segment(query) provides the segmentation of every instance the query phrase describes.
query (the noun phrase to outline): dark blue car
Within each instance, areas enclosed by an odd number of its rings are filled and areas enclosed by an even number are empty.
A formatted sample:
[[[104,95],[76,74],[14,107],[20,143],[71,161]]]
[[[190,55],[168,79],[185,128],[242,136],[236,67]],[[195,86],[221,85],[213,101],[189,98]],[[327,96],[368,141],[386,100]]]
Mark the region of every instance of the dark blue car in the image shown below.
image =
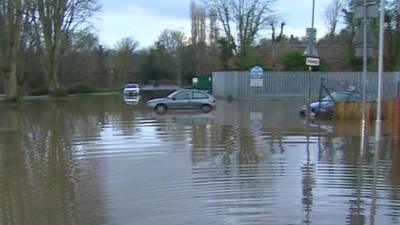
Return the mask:
[[[322,102],[314,102],[310,104],[311,112],[311,116],[329,116],[333,115],[334,107],[334,103],[337,102],[352,102],[361,101],[361,95],[359,92],[351,91],[341,91],[337,92],[333,92],[329,95],[325,96],[321,101]],[[301,110],[300,109],[300,113],[301,117],[306,115],[307,107],[305,104]]]

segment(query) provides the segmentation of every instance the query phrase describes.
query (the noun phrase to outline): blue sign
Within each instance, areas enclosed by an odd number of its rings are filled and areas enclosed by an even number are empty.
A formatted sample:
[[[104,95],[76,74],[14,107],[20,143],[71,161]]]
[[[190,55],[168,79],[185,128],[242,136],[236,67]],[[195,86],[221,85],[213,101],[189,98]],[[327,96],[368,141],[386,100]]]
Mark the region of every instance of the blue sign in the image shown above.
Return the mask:
[[[253,66],[250,71],[251,80],[252,79],[259,79],[263,77],[263,75],[264,71],[262,67],[258,65],[254,66]]]

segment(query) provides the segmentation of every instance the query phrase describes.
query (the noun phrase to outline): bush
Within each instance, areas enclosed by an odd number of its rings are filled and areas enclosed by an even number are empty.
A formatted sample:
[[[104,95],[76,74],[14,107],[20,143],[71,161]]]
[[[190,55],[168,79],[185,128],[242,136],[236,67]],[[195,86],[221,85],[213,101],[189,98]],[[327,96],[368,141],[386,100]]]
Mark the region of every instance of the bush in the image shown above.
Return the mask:
[[[308,71],[308,67],[305,63],[306,60],[302,52],[296,51],[292,51],[294,52],[289,52],[285,54],[280,57],[280,60],[283,65],[285,70],[290,71]],[[314,67],[313,71],[325,71],[329,70],[329,66],[325,60],[324,59],[320,59],[320,66],[318,67]]]
[[[288,71],[306,71],[309,69],[308,68],[305,64],[305,58],[303,55],[303,53],[296,51],[292,52],[289,52],[280,57],[281,62],[284,66],[284,69]]]
[[[36,89],[35,89],[28,94],[31,96],[38,96],[47,95],[49,94],[49,90],[46,86],[42,86],[40,87]]]
[[[51,95],[54,97],[59,98],[64,97],[66,96],[66,92],[62,89],[61,88],[59,89],[54,90],[56,91],[51,92]]]
[[[21,102],[21,98],[18,96],[14,96],[16,97],[9,98],[5,98],[5,102],[8,103],[13,104],[17,104]]]
[[[68,94],[86,94],[96,92],[96,88],[88,84],[84,83],[80,83],[75,85],[68,89]]]

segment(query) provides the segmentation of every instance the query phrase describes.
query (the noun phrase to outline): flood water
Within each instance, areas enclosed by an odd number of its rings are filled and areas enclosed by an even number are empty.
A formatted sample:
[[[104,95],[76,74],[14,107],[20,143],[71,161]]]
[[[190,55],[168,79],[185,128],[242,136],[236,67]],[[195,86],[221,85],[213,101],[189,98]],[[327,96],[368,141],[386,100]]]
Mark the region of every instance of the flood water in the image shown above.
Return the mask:
[[[297,112],[302,104],[294,102],[229,102],[219,101],[217,111],[207,114],[196,112],[175,112],[160,116],[133,101],[125,103],[120,95],[73,98],[61,101],[38,100],[27,102],[18,107],[0,106],[0,225],[167,225],[245,225],[268,224],[349,224],[353,225],[400,224],[400,148],[391,141],[395,129],[388,125],[384,128],[385,137],[380,145],[375,145],[373,125],[369,127],[366,147],[362,148],[360,124],[356,122],[335,123],[331,121],[313,121],[309,124],[299,118]]]

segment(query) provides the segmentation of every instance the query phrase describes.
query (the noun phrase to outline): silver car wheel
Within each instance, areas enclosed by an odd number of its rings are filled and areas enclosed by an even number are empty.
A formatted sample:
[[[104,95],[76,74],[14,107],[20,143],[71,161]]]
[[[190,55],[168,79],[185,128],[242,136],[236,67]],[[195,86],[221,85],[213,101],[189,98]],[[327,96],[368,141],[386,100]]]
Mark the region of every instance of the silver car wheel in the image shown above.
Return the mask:
[[[161,114],[165,114],[167,110],[166,106],[162,104],[160,104],[156,106],[155,109],[156,113]]]
[[[203,105],[201,108],[202,111],[206,113],[210,112],[212,109],[213,108],[209,105]]]

